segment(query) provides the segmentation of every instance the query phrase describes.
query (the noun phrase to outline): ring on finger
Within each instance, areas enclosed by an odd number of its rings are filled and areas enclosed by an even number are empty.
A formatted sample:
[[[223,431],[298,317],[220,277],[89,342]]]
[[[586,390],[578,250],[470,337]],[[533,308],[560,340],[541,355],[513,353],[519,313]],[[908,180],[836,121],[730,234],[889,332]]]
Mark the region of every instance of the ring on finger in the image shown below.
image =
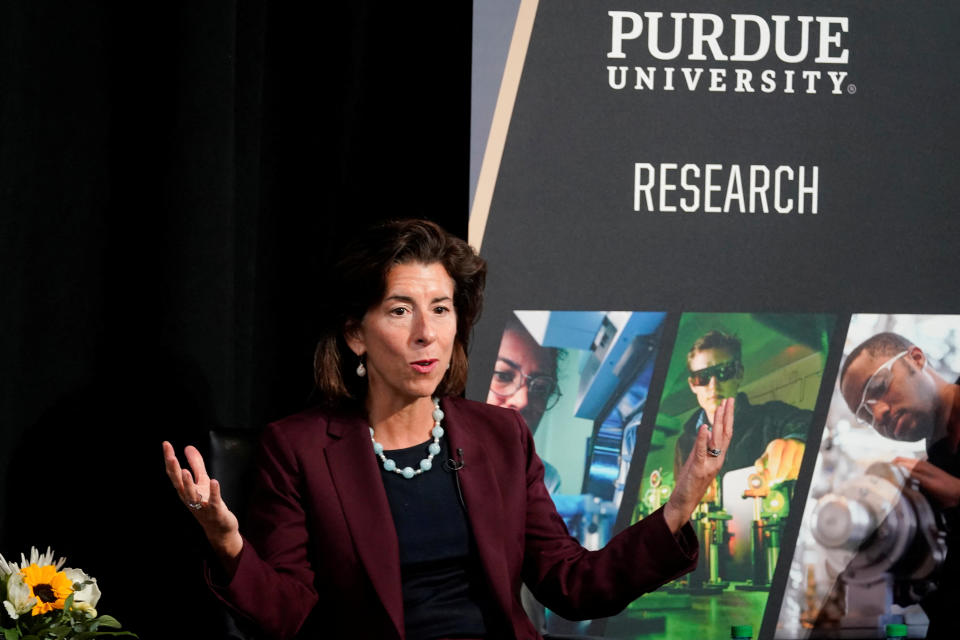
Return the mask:
[[[708,447],[707,446],[706,450],[709,455],[713,457],[718,457],[721,455],[722,451],[721,449]]]

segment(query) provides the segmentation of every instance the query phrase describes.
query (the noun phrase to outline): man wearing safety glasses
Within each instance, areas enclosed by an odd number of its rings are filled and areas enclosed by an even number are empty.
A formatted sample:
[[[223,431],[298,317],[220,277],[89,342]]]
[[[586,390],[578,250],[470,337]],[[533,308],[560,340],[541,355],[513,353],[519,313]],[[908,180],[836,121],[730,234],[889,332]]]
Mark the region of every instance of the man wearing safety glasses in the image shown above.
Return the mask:
[[[870,338],[853,350],[847,358],[841,371],[840,390],[848,406],[861,424],[872,426],[881,436],[902,441],[918,441],[927,437],[928,452],[932,445],[947,445],[946,440],[952,442],[954,447],[960,434],[960,414],[955,410],[960,402],[960,387],[947,381],[927,365],[925,355],[921,349],[902,336],[892,333],[881,333]]]
[[[744,376],[740,340],[736,337],[718,330],[711,330],[696,340],[687,355],[689,387],[696,397],[700,408],[688,419],[676,444],[675,460],[685,460],[695,440],[697,431],[702,423],[711,424],[716,408],[727,398],[735,398],[735,422],[737,426],[721,474],[729,470],[755,465],[758,472],[763,473],[770,485],[797,478],[803,455],[805,438],[813,413],[776,400],[753,406],[739,388]]]
[[[931,622],[927,637],[955,637],[954,612],[960,592],[960,560],[957,556],[957,547],[960,543],[960,414],[960,380],[951,383],[930,367],[923,351],[903,336],[893,333],[881,333],[871,337],[850,352],[841,369],[839,387],[845,402],[860,423],[871,427],[883,437],[903,441],[925,441],[928,460],[898,457],[893,462],[907,469],[929,499],[937,506],[949,527],[946,565],[941,569],[938,590],[920,602]]]

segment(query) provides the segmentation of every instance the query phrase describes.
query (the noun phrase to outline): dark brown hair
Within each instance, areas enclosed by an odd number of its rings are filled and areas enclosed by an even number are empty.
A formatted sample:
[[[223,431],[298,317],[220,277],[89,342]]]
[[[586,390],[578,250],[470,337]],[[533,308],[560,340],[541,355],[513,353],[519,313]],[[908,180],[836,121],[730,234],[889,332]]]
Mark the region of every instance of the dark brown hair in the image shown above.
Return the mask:
[[[342,405],[365,399],[367,387],[366,380],[353,373],[359,361],[345,341],[344,334],[348,327],[359,324],[368,310],[381,302],[385,294],[387,272],[396,265],[412,263],[441,264],[454,282],[454,307],[457,318],[457,329],[450,366],[435,392],[439,395],[458,395],[464,392],[467,375],[467,349],[472,328],[481,312],[486,273],[486,262],[464,241],[448,233],[434,223],[426,220],[401,220],[384,223],[370,228],[348,244],[330,274],[325,296],[321,333],[314,360],[315,381],[322,400],[329,405]]]

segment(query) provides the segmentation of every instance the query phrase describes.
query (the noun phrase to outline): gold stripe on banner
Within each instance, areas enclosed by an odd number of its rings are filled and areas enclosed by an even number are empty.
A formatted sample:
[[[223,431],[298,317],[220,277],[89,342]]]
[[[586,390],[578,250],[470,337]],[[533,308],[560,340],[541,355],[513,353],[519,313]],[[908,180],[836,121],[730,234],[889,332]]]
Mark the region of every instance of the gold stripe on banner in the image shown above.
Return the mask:
[[[468,242],[479,252],[481,248],[502,155],[530,39],[539,0],[521,0],[489,134],[481,166],[468,228]]]

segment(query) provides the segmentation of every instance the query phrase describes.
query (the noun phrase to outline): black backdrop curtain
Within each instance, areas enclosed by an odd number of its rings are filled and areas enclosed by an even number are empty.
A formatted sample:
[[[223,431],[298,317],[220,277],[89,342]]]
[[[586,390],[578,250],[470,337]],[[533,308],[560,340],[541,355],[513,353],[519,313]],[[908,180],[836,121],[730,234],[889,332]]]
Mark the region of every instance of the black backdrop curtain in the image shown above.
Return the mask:
[[[204,545],[163,475],[159,441],[200,442],[209,427],[253,428],[310,404],[313,324],[322,294],[317,283],[332,250],[358,226],[385,217],[427,216],[463,237],[467,223],[471,3],[271,2],[264,0],[167,3],[14,1],[0,3],[0,376],[1,553],[14,557],[32,545],[52,547],[98,578],[104,595],[99,607],[145,638],[212,638],[220,635],[197,564]]]

